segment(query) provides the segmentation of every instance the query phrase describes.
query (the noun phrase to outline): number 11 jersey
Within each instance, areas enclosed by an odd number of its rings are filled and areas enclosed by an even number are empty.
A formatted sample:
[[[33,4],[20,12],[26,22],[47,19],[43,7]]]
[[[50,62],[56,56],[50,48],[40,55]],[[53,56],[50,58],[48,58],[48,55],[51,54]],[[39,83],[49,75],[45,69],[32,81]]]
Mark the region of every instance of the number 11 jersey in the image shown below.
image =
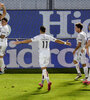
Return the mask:
[[[57,39],[52,36],[45,34],[41,34],[39,35],[38,35],[31,39],[33,43],[34,41],[37,42],[38,42],[39,50],[39,52],[42,52],[44,50],[50,50],[50,41],[51,41],[55,42],[56,40]]]

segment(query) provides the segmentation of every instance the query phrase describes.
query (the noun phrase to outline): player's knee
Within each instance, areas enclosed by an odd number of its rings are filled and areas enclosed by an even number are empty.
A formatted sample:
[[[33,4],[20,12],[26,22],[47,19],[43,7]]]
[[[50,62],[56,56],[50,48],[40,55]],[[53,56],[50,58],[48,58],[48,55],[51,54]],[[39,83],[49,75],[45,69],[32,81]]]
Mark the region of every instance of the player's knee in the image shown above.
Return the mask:
[[[78,64],[78,62],[74,60],[73,62],[74,64]]]
[[[83,67],[86,67],[86,64],[82,64]]]

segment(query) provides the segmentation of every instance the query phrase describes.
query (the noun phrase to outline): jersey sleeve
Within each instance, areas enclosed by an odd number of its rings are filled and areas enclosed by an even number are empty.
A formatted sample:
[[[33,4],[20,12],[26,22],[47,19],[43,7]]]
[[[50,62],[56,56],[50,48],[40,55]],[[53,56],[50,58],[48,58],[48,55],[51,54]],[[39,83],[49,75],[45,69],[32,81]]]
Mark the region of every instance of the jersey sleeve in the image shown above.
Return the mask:
[[[87,33],[87,40],[90,40],[90,33]]]
[[[78,42],[82,42],[82,41],[84,37],[84,36],[80,34],[78,37]]]
[[[32,42],[36,42],[40,39],[38,38],[40,37],[36,36],[32,38],[31,37]]]
[[[56,42],[54,41],[58,40],[52,36],[49,36],[50,41]]]

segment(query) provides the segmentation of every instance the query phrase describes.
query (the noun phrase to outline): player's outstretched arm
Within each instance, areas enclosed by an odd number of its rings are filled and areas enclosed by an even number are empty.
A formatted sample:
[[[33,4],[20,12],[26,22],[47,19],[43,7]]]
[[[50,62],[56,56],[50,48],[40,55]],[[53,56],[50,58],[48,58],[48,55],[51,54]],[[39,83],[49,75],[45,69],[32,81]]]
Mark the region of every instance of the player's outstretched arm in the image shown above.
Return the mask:
[[[32,42],[32,40],[30,39],[28,40],[20,41],[16,41],[12,43],[15,44],[17,45],[18,44],[23,44]]]
[[[0,2],[0,9],[3,9],[2,19],[3,18],[6,16],[6,8],[4,4]]]
[[[77,50],[81,47],[81,43],[80,41],[73,52],[73,56]]]
[[[61,40],[57,40],[54,42],[61,44],[63,44],[71,46],[71,44],[72,43],[68,42],[68,40],[65,42]]]

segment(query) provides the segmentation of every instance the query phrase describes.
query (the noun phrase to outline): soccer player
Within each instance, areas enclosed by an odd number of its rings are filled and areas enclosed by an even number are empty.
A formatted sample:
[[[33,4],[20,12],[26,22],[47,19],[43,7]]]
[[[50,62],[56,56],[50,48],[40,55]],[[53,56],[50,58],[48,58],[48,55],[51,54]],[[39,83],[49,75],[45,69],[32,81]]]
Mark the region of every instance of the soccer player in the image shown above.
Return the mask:
[[[45,80],[47,80],[48,86],[48,92],[50,90],[51,86],[52,83],[49,81],[49,78],[47,70],[47,65],[49,64],[50,54],[50,46],[49,48],[50,41],[57,42],[55,43],[63,44],[71,46],[71,43],[67,41],[67,42],[62,41],[55,38],[51,36],[46,34],[46,28],[43,26],[41,26],[40,29],[40,35],[35,36],[35,37],[28,40],[21,41],[17,41],[13,43],[16,44],[20,44],[34,42],[38,42],[39,50],[39,62],[42,72],[42,81],[43,82],[39,83],[40,87],[43,87],[44,81]]]
[[[2,21],[1,35],[0,44],[0,68],[1,66],[0,74],[3,74],[4,72],[4,70],[6,66],[5,67],[3,56],[4,58],[6,47],[7,49],[7,37],[8,37],[10,33],[9,28],[7,24],[8,22],[7,18],[3,18]]]
[[[0,14],[0,73],[2,73],[1,69],[3,62],[3,57],[4,55],[2,53],[2,48],[3,44],[4,36],[2,33],[2,20],[5,16],[6,14],[6,9],[4,5],[5,4],[0,3],[0,9],[3,9],[3,14]]]
[[[74,51],[73,50],[74,59],[73,63],[75,64],[77,72],[78,73],[76,78],[74,79],[77,80],[82,76],[81,73],[79,63],[81,63],[83,67],[85,76],[86,77],[82,80],[86,80],[88,77],[88,67],[86,65],[86,55],[85,57],[86,54],[84,50],[83,54],[81,51],[84,46],[85,48],[85,46],[87,39],[86,34],[83,30],[82,32],[83,26],[81,23],[77,23],[75,26],[75,30],[78,34],[76,41],[77,39],[77,45]]]
[[[84,52],[86,48],[87,52],[87,53],[89,57],[89,61],[90,59],[90,23],[88,27],[89,32],[87,34],[87,43],[85,47],[85,48],[82,49],[82,52]],[[87,80],[83,81],[84,84],[90,84],[90,69],[89,72],[89,76]]]

